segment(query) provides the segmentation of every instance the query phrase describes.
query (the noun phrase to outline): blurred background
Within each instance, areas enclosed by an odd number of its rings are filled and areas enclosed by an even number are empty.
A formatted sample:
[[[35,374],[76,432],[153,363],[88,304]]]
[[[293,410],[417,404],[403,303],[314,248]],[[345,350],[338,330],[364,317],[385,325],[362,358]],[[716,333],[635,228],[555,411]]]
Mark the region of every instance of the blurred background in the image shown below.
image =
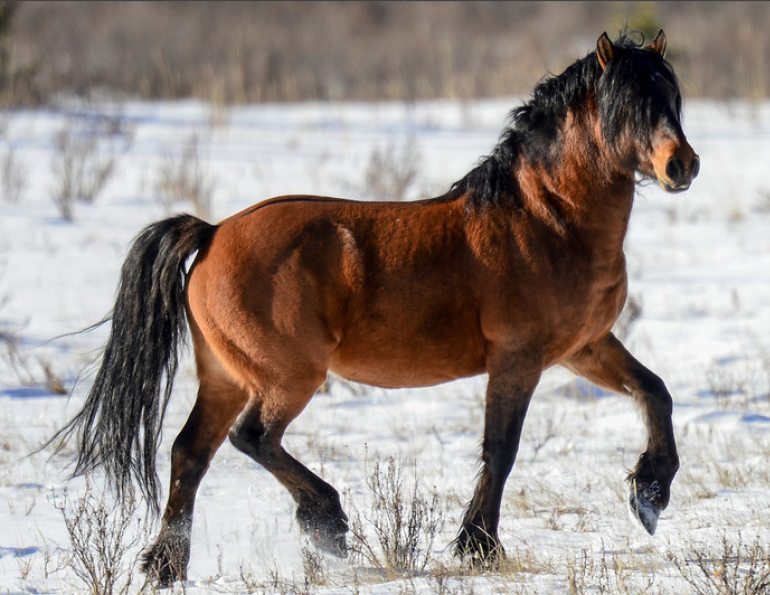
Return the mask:
[[[740,98],[758,101],[767,98],[770,82],[770,2],[503,2],[499,1],[409,2],[388,1],[328,2],[153,2],[27,1],[0,3],[0,100],[5,107],[44,106],[62,98],[155,100],[193,98],[220,104],[345,100],[368,101],[444,98],[464,100],[528,94],[542,75],[558,72],[593,49],[603,30],[615,38],[624,25],[642,32],[648,42],[661,28],[667,33],[669,54],[687,96],[721,99]]]

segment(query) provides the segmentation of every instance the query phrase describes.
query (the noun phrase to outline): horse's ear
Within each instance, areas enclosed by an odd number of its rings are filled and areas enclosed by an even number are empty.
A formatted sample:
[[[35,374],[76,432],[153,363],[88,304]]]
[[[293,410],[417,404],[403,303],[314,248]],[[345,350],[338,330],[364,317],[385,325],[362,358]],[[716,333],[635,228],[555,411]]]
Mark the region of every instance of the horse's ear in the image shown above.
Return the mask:
[[[597,42],[597,55],[601,68],[605,69],[607,64],[612,58],[614,54],[613,46],[611,41],[605,31],[599,38]]]
[[[666,50],[667,46],[667,40],[665,35],[662,29],[661,29],[658,34],[648,47],[648,49],[652,50],[660,54],[661,57],[665,57]]]

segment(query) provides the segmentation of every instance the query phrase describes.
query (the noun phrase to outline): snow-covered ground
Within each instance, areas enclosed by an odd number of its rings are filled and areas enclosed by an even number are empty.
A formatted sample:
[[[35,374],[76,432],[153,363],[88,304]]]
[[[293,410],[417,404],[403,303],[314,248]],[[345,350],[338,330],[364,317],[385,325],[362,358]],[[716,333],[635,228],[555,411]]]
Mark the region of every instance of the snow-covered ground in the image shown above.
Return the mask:
[[[673,415],[682,465],[654,538],[647,535],[626,514],[624,477],[645,445],[642,421],[629,399],[600,391],[559,368],[546,372],[530,409],[518,458],[504,496],[500,535],[514,563],[502,572],[477,576],[459,571],[449,547],[475,480],[483,416],[484,377],[418,390],[383,390],[333,380],[289,429],[284,445],[341,491],[347,514],[358,519],[374,544],[373,497],[367,482],[378,462],[397,456],[407,486],[416,475],[422,493],[438,492],[443,523],[425,571],[416,577],[384,580],[372,561],[359,556],[343,561],[313,554],[295,524],[293,500],[272,477],[226,442],[214,460],[198,494],[188,583],[174,589],[192,594],[265,592],[360,593],[583,593],[688,592],[677,560],[692,570],[699,559],[709,568],[725,558],[740,571],[732,547],[768,546],[770,524],[770,104],[691,102],[685,105],[685,131],[701,159],[701,174],[688,192],[670,196],[650,184],[639,188],[626,245],[633,309],[620,333],[631,352],[665,380],[676,401]],[[437,195],[466,173],[495,145],[509,110],[520,101],[245,106],[221,111],[199,103],[132,103],[95,108],[73,105],[61,111],[19,111],[1,117],[0,158],[6,196],[0,196],[0,593],[86,593],[89,587],[73,572],[72,548],[61,509],[65,487],[72,506],[88,492],[82,478],[67,480],[72,452],[31,454],[78,409],[90,380],[86,373],[71,397],[57,395],[45,386],[60,382],[67,390],[98,355],[109,325],[81,334],[64,335],[100,321],[111,309],[119,269],[132,238],[148,223],[193,205],[162,200],[161,179],[186,150],[195,149],[205,182],[212,190],[211,220],[215,221],[265,198],[286,193],[309,193],[371,199],[366,174],[376,157],[402,168],[411,164],[417,176],[406,190],[406,198]],[[98,151],[86,164],[115,160],[112,175],[93,203],[75,202],[72,221],[64,220],[53,198],[61,182],[62,130],[73,140],[98,133]],[[159,455],[159,474],[166,485],[170,445],[192,406],[196,385],[187,355],[172,399]],[[123,558],[128,565],[155,534],[157,524],[144,532]],[[102,478],[95,476],[91,493],[98,492]],[[136,570],[131,593],[142,585]]]

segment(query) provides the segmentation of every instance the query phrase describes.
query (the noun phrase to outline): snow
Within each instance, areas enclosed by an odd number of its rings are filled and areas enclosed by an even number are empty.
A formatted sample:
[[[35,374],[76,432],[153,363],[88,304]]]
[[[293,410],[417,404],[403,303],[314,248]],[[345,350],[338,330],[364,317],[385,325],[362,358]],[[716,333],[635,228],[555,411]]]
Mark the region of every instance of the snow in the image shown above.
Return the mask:
[[[630,399],[602,391],[560,369],[546,371],[530,408],[518,457],[503,500],[500,536],[515,566],[494,574],[436,573],[439,564],[457,570],[449,547],[474,486],[483,418],[484,376],[419,390],[384,390],[333,380],[286,432],[286,448],[340,490],[348,515],[359,514],[367,531],[372,503],[367,481],[376,461],[398,456],[407,479],[417,475],[421,491],[439,493],[445,522],[434,543],[433,562],[422,575],[384,580],[367,560],[320,557],[322,580],[307,574],[308,543],[296,526],[291,496],[266,472],[227,443],[218,452],[198,493],[188,582],[171,590],[191,594],[296,591],[375,594],[457,592],[569,593],[572,587],[621,593],[624,585],[677,593],[685,583],[670,558],[719,551],[723,539],[743,547],[768,541],[770,422],[770,103],[690,101],[685,107],[685,131],[701,159],[701,174],[688,192],[670,196],[649,183],[639,187],[626,244],[631,298],[640,309],[622,336],[631,353],[665,380],[675,400],[673,417],[682,466],[653,538],[627,517],[624,477],[645,445],[642,420]],[[196,134],[200,164],[213,188],[212,220],[218,220],[265,198],[286,193],[307,193],[369,199],[364,176],[374,150],[391,150],[396,158],[412,145],[419,173],[406,198],[436,195],[465,174],[493,147],[517,98],[491,101],[354,104],[261,105],[217,109],[198,102],[121,104],[7,113],[3,118],[0,161],[12,155],[25,183],[18,203],[0,199],[0,527],[0,593],[87,593],[69,561],[72,549],[61,511],[65,488],[72,500],[87,493],[83,478],[69,480],[73,451],[33,453],[77,410],[91,379],[85,373],[70,398],[46,390],[44,367],[68,389],[91,366],[107,336],[108,324],[81,334],[70,334],[100,321],[111,309],[120,266],[132,239],[146,224],[171,214],[156,190],[161,163],[179,157]],[[114,133],[100,136],[99,154],[115,157],[115,172],[92,204],[75,202],[73,221],[62,220],[54,200],[56,135],[68,125],[81,134],[92,134],[100,123],[109,122]],[[167,482],[170,446],[195,400],[194,373],[188,353],[181,368],[158,455],[162,485]],[[127,564],[156,535],[157,525],[135,527],[139,540],[126,555]],[[132,593],[142,587],[142,574],[134,569]],[[173,211],[193,209],[189,203],[174,203]]]

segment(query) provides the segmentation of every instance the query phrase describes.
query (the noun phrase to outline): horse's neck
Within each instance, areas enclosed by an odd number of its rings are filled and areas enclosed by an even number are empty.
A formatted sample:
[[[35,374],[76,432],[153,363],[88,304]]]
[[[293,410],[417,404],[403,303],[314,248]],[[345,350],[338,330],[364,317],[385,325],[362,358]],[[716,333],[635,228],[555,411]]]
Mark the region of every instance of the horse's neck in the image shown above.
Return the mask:
[[[572,160],[568,157],[561,160],[558,168],[547,168],[540,164],[521,162],[517,175],[525,209],[533,216],[560,235],[569,235],[585,245],[593,245],[605,255],[622,254],[623,244],[633,203],[635,185],[633,174],[619,170],[598,169],[597,162],[582,157]]]
[[[609,249],[621,249],[633,203],[635,183],[633,173],[620,167],[618,160],[609,153],[602,136],[597,107],[590,97],[583,109],[577,111],[569,109],[563,120],[557,143],[553,146],[548,165],[530,161],[525,158],[520,162],[519,179],[528,179],[530,188],[528,199],[535,210],[543,210],[544,217],[561,216],[569,221],[569,227],[576,233],[583,232],[601,242]]]

